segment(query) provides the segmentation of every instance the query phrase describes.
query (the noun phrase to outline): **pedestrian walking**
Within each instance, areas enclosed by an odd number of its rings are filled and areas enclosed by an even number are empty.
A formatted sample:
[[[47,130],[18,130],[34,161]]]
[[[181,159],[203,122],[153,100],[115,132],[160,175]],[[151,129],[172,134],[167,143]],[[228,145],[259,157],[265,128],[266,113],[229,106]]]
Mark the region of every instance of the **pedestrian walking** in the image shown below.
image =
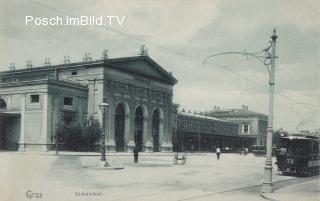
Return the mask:
[[[219,147],[216,148],[217,160],[221,159],[220,158],[220,156],[221,152]]]
[[[244,155],[247,155],[249,151],[249,149],[245,147],[244,150]]]
[[[242,152],[243,155],[245,155],[245,151],[246,151],[244,147],[243,147],[241,152]]]

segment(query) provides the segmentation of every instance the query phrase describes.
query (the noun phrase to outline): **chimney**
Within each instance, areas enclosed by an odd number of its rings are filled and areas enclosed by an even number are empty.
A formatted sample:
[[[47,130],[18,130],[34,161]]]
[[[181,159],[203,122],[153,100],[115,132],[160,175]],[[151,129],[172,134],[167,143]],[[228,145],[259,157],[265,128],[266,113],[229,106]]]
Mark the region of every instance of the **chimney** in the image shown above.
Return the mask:
[[[248,106],[246,105],[242,105],[242,110],[248,110]]]
[[[145,45],[142,45],[140,48],[139,54],[137,55],[142,56],[148,56],[149,54],[148,55],[148,50]]]

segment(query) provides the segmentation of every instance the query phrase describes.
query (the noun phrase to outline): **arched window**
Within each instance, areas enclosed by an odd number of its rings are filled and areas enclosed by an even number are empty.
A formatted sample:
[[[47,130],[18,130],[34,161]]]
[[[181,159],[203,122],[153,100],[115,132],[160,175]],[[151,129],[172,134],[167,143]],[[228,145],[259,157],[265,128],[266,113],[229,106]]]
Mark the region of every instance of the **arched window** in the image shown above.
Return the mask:
[[[0,109],[4,109],[7,108],[7,105],[5,101],[3,100],[5,99],[0,98]]]

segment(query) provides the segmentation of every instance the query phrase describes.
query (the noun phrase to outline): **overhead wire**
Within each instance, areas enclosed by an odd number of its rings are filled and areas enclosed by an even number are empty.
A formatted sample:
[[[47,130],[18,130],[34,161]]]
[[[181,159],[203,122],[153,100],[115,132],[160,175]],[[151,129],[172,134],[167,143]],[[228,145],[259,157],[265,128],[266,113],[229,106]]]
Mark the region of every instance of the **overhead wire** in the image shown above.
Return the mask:
[[[134,36],[125,32],[110,28],[106,26],[98,26],[98,27],[109,31],[135,40],[140,41],[153,46],[181,56],[197,61],[202,63],[203,62],[203,58],[196,57],[180,51],[174,50],[172,49],[148,40]],[[243,79],[248,81],[249,82],[253,83],[261,88],[265,89],[265,85],[262,85],[262,84],[255,81],[232,69],[228,66],[215,65],[209,62],[206,62],[210,65],[214,67],[219,67],[232,73],[239,76]],[[55,7],[35,0],[29,0],[33,3],[46,8],[53,11],[60,13],[66,16],[77,17],[79,18],[80,16],[75,15],[69,12],[61,10],[61,9]],[[301,102],[298,102],[291,97],[286,96],[282,94],[277,94],[283,97],[285,99],[293,104],[301,104]],[[312,105],[307,103],[302,103],[306,105]]]

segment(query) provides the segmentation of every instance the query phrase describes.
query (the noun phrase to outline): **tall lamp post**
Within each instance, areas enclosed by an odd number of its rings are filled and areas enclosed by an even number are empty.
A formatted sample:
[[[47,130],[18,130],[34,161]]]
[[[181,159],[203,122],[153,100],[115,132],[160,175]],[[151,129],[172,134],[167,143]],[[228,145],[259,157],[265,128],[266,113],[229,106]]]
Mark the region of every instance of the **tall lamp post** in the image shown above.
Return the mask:
[[[105,146],[105,118],[107,117],[105,117],[109,107],[109,105],[110,104],[106,103],[106,99],[104,98],[102,103],[99,106],[100,109],[103,117],[102,124],[102,136],[101,153],[101,159],[100,159],[103,164],[105,167],[108,166],[108,163],[106,159]]]
[[[276,40],[278,36],[276,34],[276,29],[274,29],[271,37],[272,41],[270,41],[270,45],[266,48],[259,52],[250,53],[246,52],[224,52],[209,56],[203,61],[203,65],[210,58],[222,55],[236,54],[240,54],[248,57],[252,57],[262,62],[265,66],[268,71],[269,75],[269,86],[270,84],[269,93],[269,112],[268,121],[266,149],[267,150],[265,163],[264,170],[264,180],[262,186],[262,193],[269,193],[273,192],[272,173],[272,146],[273,124],[273,116],[274,94],[274,88],[275,82],[274,78],[275,70],[275,58]],[[271,53],[270,51],[271,48]]]
[[[273,192],[272,173],[272,151],[273,119],[273,115],[274,95],[274,88],[275,82],[274,78],[275,70],[275,53],[277,34],[276,36],[276,31],[274,28],[273,34],[271,37],[272,39],[271,44],[272,48],[271,59],[271,65],[269,85],[270,85],[269,94],[269,115],[267,133],[267,149],[265,165],[264,170],[264,179],[262,187],[262,192],[265,193],[269,193]]]

